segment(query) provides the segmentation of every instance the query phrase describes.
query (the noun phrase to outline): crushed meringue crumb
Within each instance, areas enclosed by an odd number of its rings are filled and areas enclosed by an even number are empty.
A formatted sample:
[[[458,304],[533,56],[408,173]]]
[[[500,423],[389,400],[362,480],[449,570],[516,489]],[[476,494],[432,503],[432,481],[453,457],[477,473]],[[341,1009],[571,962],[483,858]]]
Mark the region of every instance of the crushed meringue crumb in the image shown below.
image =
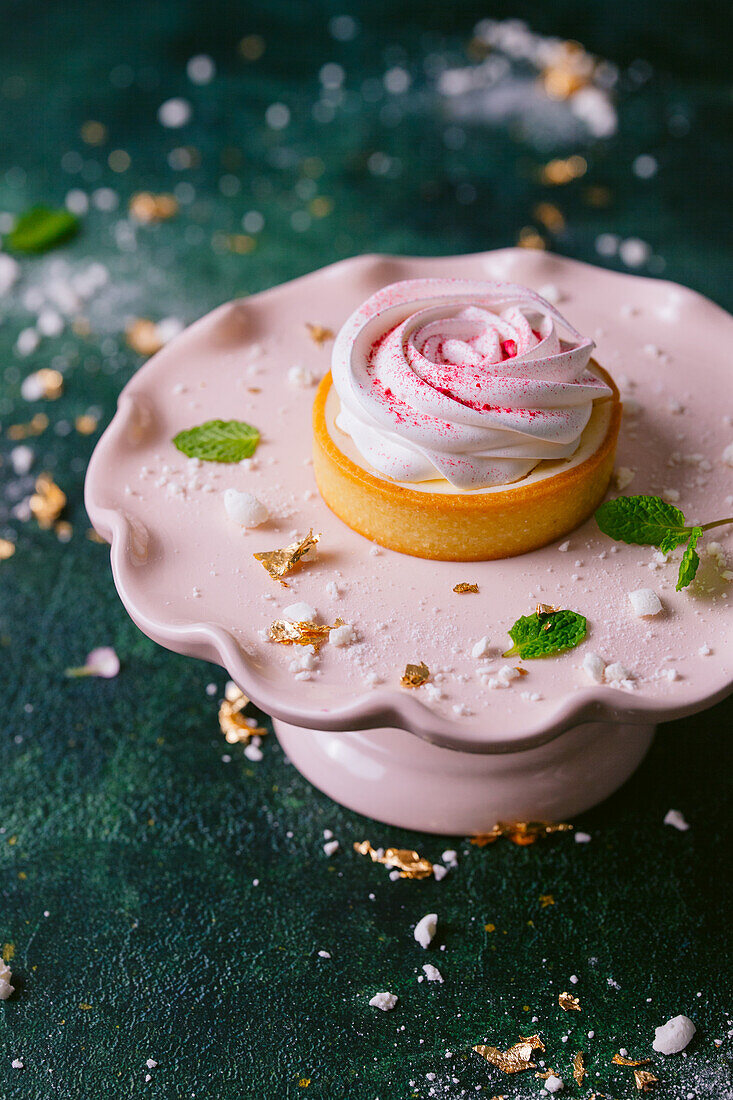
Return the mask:
[[[314,622],[317,617],[317,613],[315,609],[304,601],[300,601],[290,605],[283,609],[283,616],[293,622]]]
[[[433,965],[428,963],[423,965],[422,969],[428,981],[432,982],[436,981],[442,984],[444,980],[439,970]]]
[[[623,491],[633,480],[635,476],[635,471],[628,467],[622,466],[617,469],[615,473],[615,483],[618,491]]]
[[[356,635],[353,627],[349,624],[345,624],[332,628],[329,632],[329,643],[337,647],[343,647],[348,646],[356,641]]]
[[[428,947],[436,933],[438,918],[436,913],[428,913],[415,926],[413,934],[416,941],[425,949]]]
[[[680,811],[671,808],[664,817],[664,824],[671,826],[680,831],[687,831],[690,827]]]
[[[654,1050],[665,1055],[679,1053],[689,1044],[696,1031],[694,1023],[685,1015],[678,1015],[655,1029],[655,1038],[652,1045]]]
[[[656,592],[649,588],[641,588],[628,593],[628,596],[634,615],[638,617],[646,617],[658,615],[662,608],[662,604],[660,599]]]
[[[323,850],[326,856],[329,857],[333,855],[339,848],[339,842],[334,839],[326,842],[323,846]]]
[[[313,385],[315,381],[315,377],[311,371],[300,365],[294,365],[289,368],[287,375],[287,379],[288,383],[296,387],[307,388]]]
[[[369,1001],[370,1006],[378,1008],[383,1011],[388,1011],[394,1008],[398,1001],[398,996],[386,991],[375,994]]]
[[[245,527],[256,527],[262,524],[270,517],[266,506],[251,493],[233,488],[227,488],[223,494],[225,510],[229,519]]]
[[[596,683],[603,683],[606,666],[605,661],[597,654],[592,652],[584,656],[582,664],[583,671]]]

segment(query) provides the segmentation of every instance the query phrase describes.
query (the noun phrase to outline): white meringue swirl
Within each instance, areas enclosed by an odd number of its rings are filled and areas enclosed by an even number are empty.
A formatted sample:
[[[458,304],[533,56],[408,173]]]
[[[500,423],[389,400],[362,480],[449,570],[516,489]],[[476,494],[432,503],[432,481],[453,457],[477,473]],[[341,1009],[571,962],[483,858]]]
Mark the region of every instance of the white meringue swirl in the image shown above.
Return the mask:
[[[553,306],[528,288],[508,283],[426,278],[395,283],[378,291],[351,315],[339,332],[333,349],[332,376],[341,403],[336,425],[350,436],[359,453],[380,475],[398,482],[421,482],[443,477],[458,490],[478,489],[520,480],[540,461],[568,458],[576,451],[596,399],[611,395],[609,387],[587,368],[594,343],[583,337]],[[557,329],[564,329],[569,338],[561,338]]]

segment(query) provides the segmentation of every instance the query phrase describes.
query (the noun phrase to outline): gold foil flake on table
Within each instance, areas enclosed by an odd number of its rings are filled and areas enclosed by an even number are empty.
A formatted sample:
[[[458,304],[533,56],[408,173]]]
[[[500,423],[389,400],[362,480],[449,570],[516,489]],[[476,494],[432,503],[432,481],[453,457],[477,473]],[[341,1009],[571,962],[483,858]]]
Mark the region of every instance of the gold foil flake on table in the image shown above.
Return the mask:
[[[544,894],[539,896],[539,900],[542,908],[546,908],[555,904],[555,900],[553,895],[549,894]]]
[[[540,1079],[546,1080],[550,1077],[557,1076],[556,1071],[552,1068],[542,1071],[537,1071],[534,1076]]]
[[[220,706],[218,715],[220,728],[228,744],[248,743],[251,738],[265,736],[268,731],[264,728],[257,725],[256,719],[246,716],[242,713],[249,703],[249,699],[235,684],[225,692],[226,696]]]
[[[637,1089],[644,1092],[648,1091],[652,1086],[658,1082],[658,1078],[649,1071],[640,1069],[634,1069],[634,1078]]]
[[[469,582],[460,582],[453,587],[453,592],[458,594],[477,593],[479,592],[478,584]]]
[[[581,1011],[581,1007],[578,998],[566,991],[559,993],[558,1002],[559,1006],[565,1011]]]
[[[53,481],[50,475],[43,472],[36,481],[34,494],[30,497],[29,506],[40,527],[44,529],[50,529],[59,517],[66,504],[66,495]]]
[[[98,418],[90,414],[83,414],[76,417],[75,422],[75,428],[78,433],[84,435],[91,435],[96,431],[98,423]]]
[[[375,849],[367,839],[361,842],[354,842],[353,848],[358,854],[367,855],[371,858],[372,862],[380,863],[398,871],[401,878],[412,879],[424,879],[430,877],[433,872],[433,865],[428,859],[421,857],[415,850],[399,849],[389,847],[385,849]]]
[[[43,413],[36,413],[28,423],[10,425],[7,431],[8,438],[13,441],[17,441],[25,439],[29,437],[41,435],[45,431],[48,426],[49,421],[47,415]]]
[[[318,651],[323,644],[328,640],[330,630],[345,625],[339,617],[332,626],[307,621],[295,622],[283,619],[275,620],[269,628],[269,640],[278,644],[291,645],[311,645]]]
[[[13,556],[16,549],[15,544],[11,541],[0,537],[0,561],[7,560]]]
[[[579,1051],[575,1055],[573,1061],[573,1077],[579,1087],[582,1087],[583,1082],[586,1072],[583,1053]]]
[[[639,1059],[637,1060],[629,1058],[617,1053],[612,1057],[612,1063],[617,1065],[629,1067],[636,1067],[645,1065],[651,1062],[650,1058]]]
[[[335,333],[330,328],[317,324],[306,322],[307,329],[312,340],[319,346],[325,342],[333,339]]]
[[[312,528],[302,541],[297,541],[284,548],[266,552],[257,553],[252,556],[262,564],[271,577],[285,587],[290,587],[282,578],[290,572],[306,554],[317,545],[321,535],[313,535]]]
[[[400,682],[404,687],[411,688],[417,688],[429,680],[430,676],[430,672],[427,666],[423,661],[418,665],[408,663],[402,676]]]
[[[162,348],[163,344],[156,324],[151,320],[143,318],[136,318],[127,326],[125,334],[126,342],[131,349],[140,354],[150,356],[154,354]]]
[[[573,826],[566,823],[534,822],[498,822],[490,832],[477,835],[471,838],[471,843],[479,848],[495,842],[498,838],[505,838],[520,846],[526,846],[555,833],[571,831]]]
[[[165,193],[155,194],[151,192],[143,191],[132,196],[129,203],[129,211],[135,220],[145,225],[170,219],[178,213],[179,207],[178,202],[172,194]]]
[[[492,1046],[480,1045],[472,1047],[473,1051],[507,1074],[512,1074],[537,1067],[531,1060],[533,1051],[538,1050],[544,1053],[545,1047],[538,1035],[527,1037],[520,1037],[520,1041],[504,1052]]]

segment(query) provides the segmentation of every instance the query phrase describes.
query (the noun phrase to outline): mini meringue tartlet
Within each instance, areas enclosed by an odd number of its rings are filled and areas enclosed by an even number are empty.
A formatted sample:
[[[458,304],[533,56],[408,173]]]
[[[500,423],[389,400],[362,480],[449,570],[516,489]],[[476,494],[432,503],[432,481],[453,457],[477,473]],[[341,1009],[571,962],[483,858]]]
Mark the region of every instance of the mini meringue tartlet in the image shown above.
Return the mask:
[[[594,343],[581,335],[551,304],[527,288],[506,283],[443,279],[416,279],[392,284],[375,293],[346,321],[335,340],[331,372],[321,381],[313,409],[315,478],[324,501],[349,527],[385,547],[423,558],[464,561],[503,558],[534,550],[567,534],[591,515],[603,498],[612,473],[621,415],[619,393],[609,374],[591,358]]]

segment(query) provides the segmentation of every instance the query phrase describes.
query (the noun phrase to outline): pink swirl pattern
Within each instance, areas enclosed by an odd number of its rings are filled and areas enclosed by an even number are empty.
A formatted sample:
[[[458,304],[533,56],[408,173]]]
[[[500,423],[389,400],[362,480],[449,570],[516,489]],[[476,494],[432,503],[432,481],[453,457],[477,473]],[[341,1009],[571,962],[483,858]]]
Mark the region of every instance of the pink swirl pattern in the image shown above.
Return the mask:
[[[346,320],[333,345],[332,376],[341,403],[336,426],[350,436],[360,454],[382,477],[401,482],[422,482],[444,477],[457,490],[471,490],[518,481],[540,461],[571,458],[591,415],[594,400],[611,395],[608,386],[587,367],[594,344],[582,336],[551,304],[530,289],[509,283],[443,279],[419,279],[395,283],[375,293]]]

